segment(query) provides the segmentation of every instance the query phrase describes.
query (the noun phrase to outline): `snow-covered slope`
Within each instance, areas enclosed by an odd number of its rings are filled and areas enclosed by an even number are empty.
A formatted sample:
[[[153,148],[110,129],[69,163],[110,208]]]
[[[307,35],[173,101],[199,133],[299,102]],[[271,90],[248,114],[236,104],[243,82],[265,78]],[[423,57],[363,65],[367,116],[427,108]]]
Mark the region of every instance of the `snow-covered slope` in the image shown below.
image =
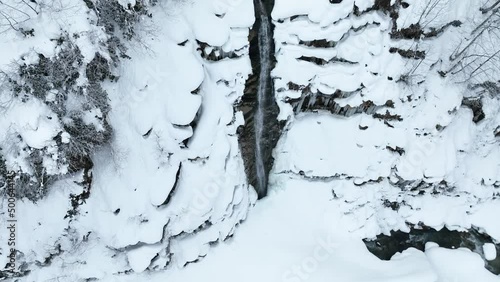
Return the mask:
[[[185,269],[171,268],[166,271],[124,275],[116,277],[109,275],[102,281],[120,281],[124,282],[145,281],[159,282],[164,281],[187,282],[212,281],[230,282],[234,281],[249,282],[261,281],[270,282],[296,282],[300,281],[321,282],[331,281],[354,282],[442,282],[446,281],[469,282],[480,281],[489,282],[500,281],[498,277],[486,270],[480,256],[463,247],[455,250],[441,248],[429,242],[424,252],[412,248],[394,256],[390,261],[382,261],[369,252],[361,240],[355,235],[350,234],[348,226],[343,224],[344,213],[348,211],[348,206],[332,201],[331,186],[327,183],[310,183],[306,186],[300,181],[288,181],[281,191],[273,191],[265,198],[258,202],[233,238],[212,249],[207,257],[198,263],[188,265]]]
[[[247,183],[235,133],[242,121],[240,113],[234,112],[233,105],[243,92],[244,82],[250,71],[246,40],[249,27],[253,24],[252,6],[245,3],[228,10],[216,11],[212,2],[202,2],[191,5],[159,7],[151,24],[157,27],[152,38],[143,42],[150,50],[149,54],[143,49],[131,53],[132,61],[122,64],[120,71],[121,82],[110,86],[109,91],[112,100],[111,123],[116,130],[112,147],[96,157],[94,192],[84,209],[88,209],[88,216],[79,220],[79,230],[94,231],[107,247],[127,250],[128,261],[134,271],[143,271],[155,257],[152,267],[164,267],[168,262],[183,265],[206,255],[209,244],[222,240],[233,234],[235,225],[245,219],[249,207],[255,200],[254,191]],[[202,58],[197,49],[201,47],[199,41],[222,48],[221,57],[226,52],[237,52],[237,58],[214,61]],[[159,16],[176,9],[179,14],[171,17]],[[215,13],[228,13],[222,18],[216,17]]]

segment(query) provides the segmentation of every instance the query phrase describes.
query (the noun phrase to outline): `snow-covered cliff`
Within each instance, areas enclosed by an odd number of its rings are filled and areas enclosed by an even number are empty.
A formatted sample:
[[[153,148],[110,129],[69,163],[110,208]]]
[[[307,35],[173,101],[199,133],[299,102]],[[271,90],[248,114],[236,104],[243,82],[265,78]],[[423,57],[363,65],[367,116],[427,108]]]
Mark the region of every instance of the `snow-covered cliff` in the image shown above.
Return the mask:
[[[500,241],[500,226],[494,219],[500,208],[498,198],[500,179],[498,127],[500,123],[498,92],[483,83],[498,75],[487,67],[479,76],[465,68],[460,72],[453,71],[456,64],[469,65],[468,56],[465,63],[455,59],[459,50],[470,43],[475,37],[468,35],[490,15],[479,10],[486,4],[476,1],[341,1],[337,5],[324,1],[276,1],[274,12],[277,66],[274,70],[276,97],[281,109],[279,117],[288,121],[283,135],[275,151],[274,189],[282,189],[298,179],[305,190],[311,182],[328,182],[333,195],[333,202],[343,207],[345,228],[360,238],[372,238],[381,233],[388,234],[392,230],[408,231],[413,226],[464,230],[474,226]],[[484,38],[483,57],[494,55],[497,50],[491,42],[499,38],[491,35]]]
[[[35,203],[23,197],[17,201],[17,272],[31,271],[27,281],[43,281],[60,278],[66,281],[111,277],[132,270],[136,272],[165,268],[170,265],[182,266],[205,256],[210,246],[233,235],[238,224],[245,219],[256,198],[253,188],[248,185],[238,144],[237,129],[243,122],[243,115],[234,107],[243,94],[246,79],[251,72],[248,50],[248,32],[254,21],[252,1],[230,1],[216,0],[191,3],[179,1],[159,1],[154,5],[149,2],[148,11],[136,24],[132,40],[121,40],[127,52],[111,71],[115,79],[105,79],[101,85],[106,92],[110,110],[104,118],[112,131],[111,140],[91,155],[92,167],[67,175],[67,170],[55,173],[59,177]],[[99,47],[110,38],[99,24],[100,13],[97,2],[66,1],[60,11],[41,5],[46,2],[31,5],[40,11],[23,23],[23,27],[34,27],[34,35],[26,37],[16,30],[10,28],[2,38],[1,49],[13,53],[2,54],[2,71],[15,73],[8,63],[30,56],[26,64],[37,63],[37,54],[56,59],[61,49],[54,39],[61,32],[68,33],[70,44],[80,48],[84,62],[89,62],[97,51],[109,59],[109,51]],[[52,140],[58,135],[70,135],[63,130],[64,118],[54,114],[41,98],[27,92],[15,97],[5,82],[1,93],[4,100],[0,125],[2,138],[18,134],[26,148],[36,148],[47,152],[58,145]],[[7,170],[16,172],[23,161],[8,154],[13,151],[5,140],[2,144]],[[89,109],[88,124],[102,130],[100,113]],[[8,246],[2,245],[1,266],[8,264]],[[83,85],[90,80],[89,73],[79,72],[77,83]],[[2,204],[2,227],[7,221],[7,197]],[[4,245],[7,233],[3,231],[0,235]],[[53,161],[60,160],[59,155],[51,154]],[[75,41],[72,34],[80,35]]]

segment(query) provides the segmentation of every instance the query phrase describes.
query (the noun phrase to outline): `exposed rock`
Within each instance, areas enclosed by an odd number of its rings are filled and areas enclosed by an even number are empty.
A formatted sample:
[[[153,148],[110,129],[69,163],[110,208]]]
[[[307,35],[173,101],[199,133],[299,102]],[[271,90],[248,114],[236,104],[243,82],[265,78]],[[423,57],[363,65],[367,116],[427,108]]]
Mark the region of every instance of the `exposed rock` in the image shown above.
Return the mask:
[[[297,59],[298,60],[300,60],[314,63],[318,65],[326,65],[332,63],[341,63],[351,64],[353,65],[358,63],[350,61],[347,60],[342,58],[334,57],[332,59],[328,60],[326,60],[322,58],[312,57],[302,56]]]
[[[426,54],[425,51],[413,50],[405,50],[394,47],[391,47],[389,50],[390,53],[396,53],[396,52],[400,55],[405,58],[412,59],[416,59],[418,60],[425,59]]]
[[[401,121],[403,120],[401,116],[397,114],[391,114],[388,110],[384,113],[386,114],[381,114],[377,113],[373,114],[373,117],[376,118],[381,119],[385,121]]]
[[[78,214],[78,207],[86,202],[86,201],[90,196],[92,185],[92,177],[91,166],[90,168],[86,168],[83,173],[83,181],[79,183],[78,183],[83,189],[82,193],[77,195],[71,194],[70,193],[70,198],[72,209],[68,211],[64,218],[72,218],[76,215]]]
[[[390,146],[386,146],[387,149],[392,152],[398,153],[399,155],[403,155],[405,152],[406,151],[402,148],[397,146],[394,148]]]
[[[462,102],[462,105],[469,108],[473,111],[473,119],[474,123],[478,123],[479,122],[485,118],[485,114],[483,110],[483,104],[480,98],[464,98]]]
[[[309,47],[324,48],[332,48],[336,46],[337,44],[337,42],[333,41],[329,41],[325,39],[320,39],[316,40],[306,41],[300,40],[299,44],[302,45]]]

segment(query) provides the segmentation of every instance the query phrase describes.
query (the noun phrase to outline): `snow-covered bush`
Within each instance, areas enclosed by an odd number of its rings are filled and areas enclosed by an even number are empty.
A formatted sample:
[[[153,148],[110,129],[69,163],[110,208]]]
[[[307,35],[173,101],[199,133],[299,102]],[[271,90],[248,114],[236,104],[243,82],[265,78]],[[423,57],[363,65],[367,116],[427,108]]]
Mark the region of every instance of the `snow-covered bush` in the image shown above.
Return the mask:
[[[18,74],[18,79],[11,79],[14,95],[31,95],[46,102],[50,106],[53,111],[59,115],[65,115],[64,101],[68,99],[68,92],[74,88],[80,75],[80,69],[83,64],[83,57],[78,46],[73,44],[67,36],[57,40],[61,50],[55,58],[47,58],[41,54],[37,54],[38,59],[38,63],[34,64],[24,63],[19,65]]]
[[[91,84],[103,81],[107,78],[113,78],[115,77],[111,74],[110,67],[107,60],[100,53],[96,53],[94,57],[90,63],[86,66],[86,74],[87,78]]]
[[[98,130],[94,125],[86,123],[82,114],[80,113],[76,113],[71,117],[72,122],[64,127],[66,131],[71,137],[70,142],[66,143],[60,141],[60,147],[63,152],[65,157],[68,161],[70,172],[78,171],[80,169],[93,167],[89,156],[100,146],[106,143],[111,138],[111,129],[107,123],[104,124],[104,128]]]
[[[90,9],[95,9],[99,19],[98,25],[103,26],[109,34],[113,34],[115,31],[119,31],[124,38],[129,40],[133,38],[135,34],[135,26],[142,16],[149,16],[148,8],[147,10],[148,5],[156,3],[156,1],[151,1],[145,0],[135,1],[135,5],[131,5],[130,3],[125,7],[115,0],[100,0],[93,2],[89,0],[84,1]]]
[[[120,58],[130,58],[126,53],[127,49],[122,42],[123,39],[127,40],[131,40],[137,37],[136,26],[143,16],[152,17],[148,10],[149,6],[156,4],[157,0],[137,0],[134,5],[129,3],[126,7],[116,0],[84,0],[87,7],[95,12],[98,18],[97,25],[104,27],[105,30],[109,37],[106,43],[108,51],[113,63],[117,64]]]
[[[8,76],[7,80],[11,87],[10,91],[14,97],[25,103],[29,103],[33,100],[42,101],[54,115],[48,118],[58,124],[57,132],[51,140],[47,140],[43,145],[35,147],[25,142],[21,134],[13,136],[19,132],[12,132],[11,138],[18,139],[18,144],[23,144],[10,149],[17,150],[19,155],[24,155],[27,166],[19,169],[11,168],[18,171],[17,186],[18,196],[36,200],[45,194],[47,186],[60,176],[83,169],[88,169],[92,167],[90,156],[98,147],[104,144],[110,139],[111,129],[106,120],[109,109],[107,94],[100,84],[105,79],[116,79],[111,73],[108,60],[97,52],[88,64],[84,64],[84,58],[78,46],[69,35],[63,34],[57,39],[57,47],[59,51],[55,57],[48,58],[42,54],[31,54],[35,63],[30,63],[30,58],[26,57],[21,59],[14,74]],[[82,77],[85,72],[86,79]]]

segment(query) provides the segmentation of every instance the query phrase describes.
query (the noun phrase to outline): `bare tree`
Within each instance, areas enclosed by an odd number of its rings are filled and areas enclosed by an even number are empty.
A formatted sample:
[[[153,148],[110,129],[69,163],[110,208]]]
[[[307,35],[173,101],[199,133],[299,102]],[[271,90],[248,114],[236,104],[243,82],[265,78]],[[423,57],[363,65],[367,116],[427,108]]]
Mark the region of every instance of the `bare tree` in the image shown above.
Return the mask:
[[[21,24],[29,20],[34,16],[38,15],[40,11],[40,7],[36,1],[30,0],[0,0],[0,33],[4,32],[10,29],[17,31],[22,31]]]
[[[500,0],[499,0],[494,3],[494,4],[490,6],[485,8],[486,7],[484,7],[480,9],[483,14],[486,13],[487,13],[496,8],[499,6],[500,6]]]
[[[474,84],[479,84],[486,81],[497,82],[500,78],[500,48],[498,47],[500,43],[500,0],[479,10],[486,16],[469,34],[470,39],[464,40],[456,49],[450,57],[451,66],[447,72],[453,75],[462,75],[464,82],[470,82]]]

